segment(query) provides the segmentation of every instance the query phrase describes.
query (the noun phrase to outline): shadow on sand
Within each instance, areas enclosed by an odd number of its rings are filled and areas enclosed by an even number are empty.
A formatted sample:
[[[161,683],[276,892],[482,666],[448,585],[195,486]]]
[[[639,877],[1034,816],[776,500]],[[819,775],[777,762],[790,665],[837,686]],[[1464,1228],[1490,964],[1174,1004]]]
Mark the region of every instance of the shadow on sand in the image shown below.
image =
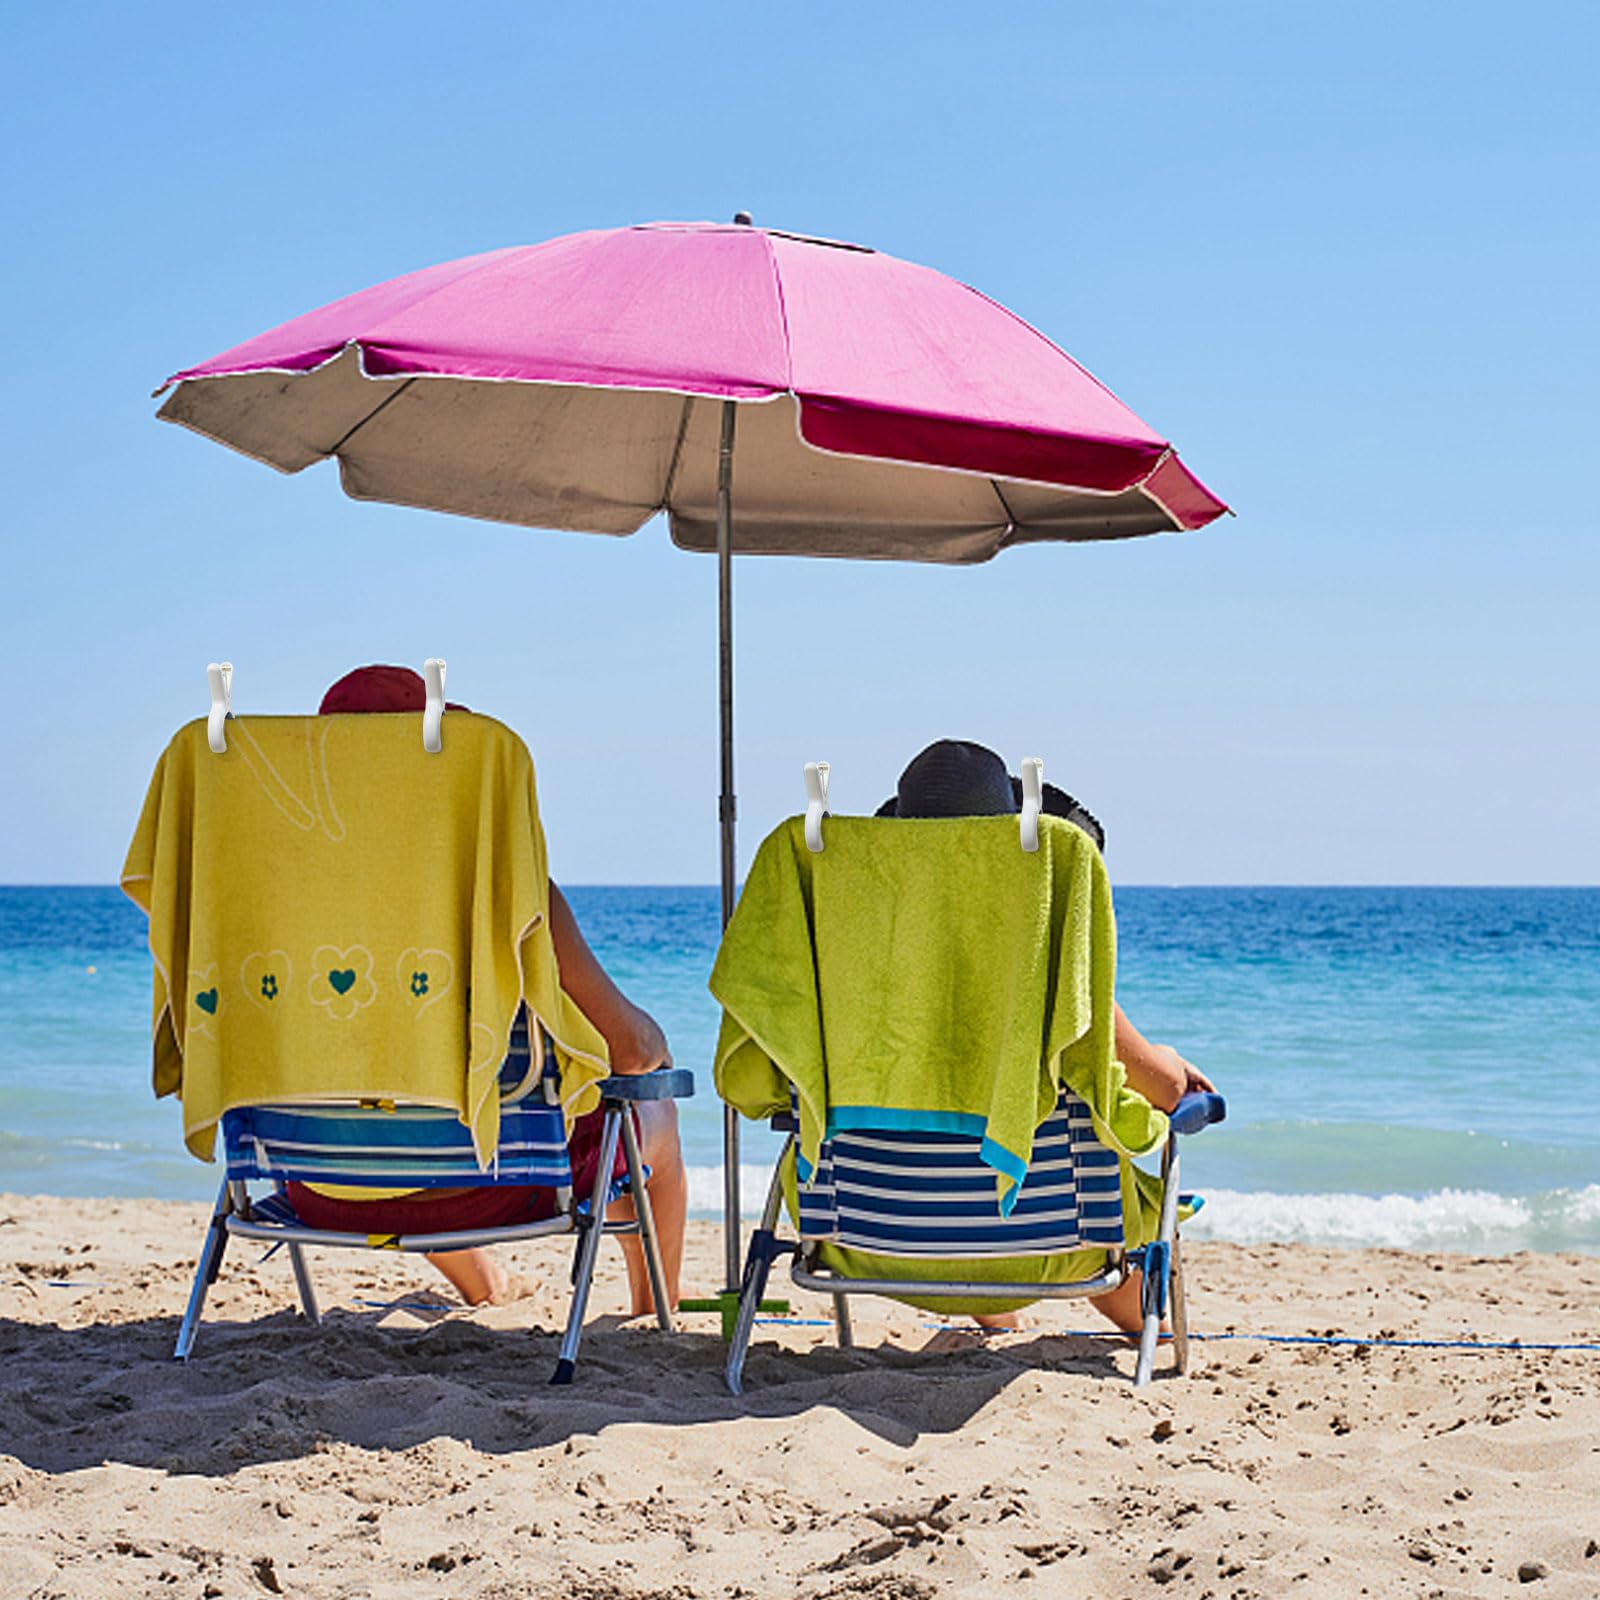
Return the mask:
[[[538,1449],[624,1422],[689,1426],[751,1416],[781,1418],[828,1406],[897,1446],[960,1428],[1013,1381],[1036,1369],[1076,1372],[1125,1384],[1105,1342],[1047,1334],[997,1346],[932,1335],[919,1351],[888,1344],[844,1352],[827,1343],[808,1350],[778,1348],[759,1325],[746,1371],[747,1394],[736,1400],[723,1388],[723,1344],[712,1332],[662,1332],[601,1317],[588,1326],[574,1384],[550,1387],[558,1340],[548,1329],[491,1329],[461,1317],[396,1328],[380,1307],[332,1309],[316,1329],[289,1311],[251,1322],[208,1321],[192,1361],[183,1365],[170,1358],[178,1321],[172,1317],[61,1328],[0,1318],[0,1450],[41,1471],[65,1472],[112,1462],[179,1473],[226,1475],[242,1466],[302,1457],[337,1443],[396,1451],[444,1436],[492,1453]]]

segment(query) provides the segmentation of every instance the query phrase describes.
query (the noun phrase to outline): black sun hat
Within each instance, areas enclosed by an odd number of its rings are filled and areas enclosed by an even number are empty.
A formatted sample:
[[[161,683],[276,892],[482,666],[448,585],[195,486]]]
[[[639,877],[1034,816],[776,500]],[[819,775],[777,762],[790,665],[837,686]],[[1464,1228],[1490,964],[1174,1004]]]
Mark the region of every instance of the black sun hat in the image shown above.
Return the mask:
[[[926,747],[909,763],[900,776],[896,795],[877,809],[876,817],[927,818],[1020,814],[1023,794],[1021,779],[1008,774],[1001,756],[972,741],[938,740]],[[1062,818],[1084,829],[1103,853],[1105,837],[1103,826],[1084,806],[1054,784],[1043,784],[1042,809],[1045,814]]]

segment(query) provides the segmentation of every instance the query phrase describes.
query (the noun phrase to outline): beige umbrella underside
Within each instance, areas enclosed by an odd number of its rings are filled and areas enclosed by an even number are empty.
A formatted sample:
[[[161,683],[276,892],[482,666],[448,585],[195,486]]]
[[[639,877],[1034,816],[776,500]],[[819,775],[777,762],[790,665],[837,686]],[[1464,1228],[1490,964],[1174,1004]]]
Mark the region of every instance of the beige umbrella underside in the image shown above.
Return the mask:
[[[436,376],[368,378],[353,347],[314,371],[249,373],[183,381],[159,414],[288,473],[336,455],[347,495],[532,527],[628,535],[664,509],[674,542],[688,550],[715,551],[720,399],[657,390],[600,388]],[[1007,546],[1025,542],[1094,540],[1176,530],[1179,523],[1146,488],[1098,493],[822,452],[802,442],[796,398],[788,395],[738,404],[732,547],[736,552],[965,563],[985,561]]]

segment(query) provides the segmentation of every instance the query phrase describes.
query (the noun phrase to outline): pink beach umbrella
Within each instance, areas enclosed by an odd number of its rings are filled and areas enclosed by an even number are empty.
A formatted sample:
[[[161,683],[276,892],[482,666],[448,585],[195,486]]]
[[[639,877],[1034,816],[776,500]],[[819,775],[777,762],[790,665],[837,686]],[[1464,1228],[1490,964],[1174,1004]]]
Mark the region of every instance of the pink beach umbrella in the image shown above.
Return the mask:
[[[1023,542],[1099,540],[1201,528],[1228,509],[1181,462],[1172,447],[1046,337],[984,295],[935,271],[859,246],[755,227],[742,212],[733,224],[663,223],[582,233],[465,258],[404,275],[311,312],[173,377],[159,414],[289,473],[336,456],[347,495],[535,527],[627,535],[662,511],[678,546],[719,553],[722,901],[725,922],[734,899],[731,558],[734,552],[971,563]],[[730,1110],[724,1127],[728,1287],[739,1278],[738,1121]]]

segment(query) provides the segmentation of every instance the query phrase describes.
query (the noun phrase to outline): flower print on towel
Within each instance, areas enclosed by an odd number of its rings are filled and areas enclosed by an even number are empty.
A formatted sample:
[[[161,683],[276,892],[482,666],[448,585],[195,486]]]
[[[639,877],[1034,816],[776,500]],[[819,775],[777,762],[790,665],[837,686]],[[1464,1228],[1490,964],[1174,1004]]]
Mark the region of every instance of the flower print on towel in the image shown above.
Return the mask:
[[[189,975],[189,991],[188,1032],[215,1040],[214,1022],[223,1011],[223,998],[216,976],[215,963],[200,968],[192,969]]]
[[[293,981],[293,965],[287,953],[281,950],[254,953],[246,957],[240,968],[240,985],[246,997],[264,1010],[277,1011],[284,1008]]]
[[[449,992],[453,983],[453,960],[441,949],[412,947],[402,952],[396,965],[396,979],[399,990],[413,1016],[418,1017]]]
[[[372,973],[373,957],[365,947],[359,945],[342,949],[324,944],[314,952],[309,990],[312,1003],[324,1007],[334,1019],[344,1021],[375,1000],[378,990]]]

